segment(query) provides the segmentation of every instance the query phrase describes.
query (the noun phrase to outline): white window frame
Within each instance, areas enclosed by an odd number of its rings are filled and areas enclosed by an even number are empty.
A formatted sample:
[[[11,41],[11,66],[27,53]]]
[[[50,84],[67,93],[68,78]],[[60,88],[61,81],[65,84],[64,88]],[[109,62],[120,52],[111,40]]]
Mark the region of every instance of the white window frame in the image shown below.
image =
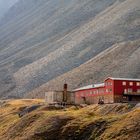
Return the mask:
[[[133,86],[133,82],[129,82],[129,85],[132,86]]]
[[[126,86],[126,81],[123,81],[122,84],[124,86]]]
[[[107,94],[109,91],[107,88],[106,90]]]
[[[140,86],[140,82],[138,82],[137,81],[136,86]]]

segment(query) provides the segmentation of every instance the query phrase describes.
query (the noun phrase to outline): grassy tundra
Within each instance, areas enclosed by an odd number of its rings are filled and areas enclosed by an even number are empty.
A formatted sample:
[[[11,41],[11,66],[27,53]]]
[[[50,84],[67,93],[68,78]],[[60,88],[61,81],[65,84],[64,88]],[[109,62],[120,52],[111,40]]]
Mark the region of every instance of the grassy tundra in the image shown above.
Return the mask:
[[[123,104],[117,104],[95,105],[91,105],[83,108],[79,107],[74,107],[74,106],[64,109],[58,110],[49,108],[45,105],[43,105],[43,100],[12,100],[10,101],[6,101],[2,103],[0,109],[0,139],[7,140],[66,140],[110,140],[108,139],[114,140],[118,139],[125,140],[138,140],[140,137],[140,108],[133,106],[135,105]],[[20,118],[19,119],[18,114],[23,108],[31,106],[37,104],[42,104],[42,106],[35,110],[27,114]]]

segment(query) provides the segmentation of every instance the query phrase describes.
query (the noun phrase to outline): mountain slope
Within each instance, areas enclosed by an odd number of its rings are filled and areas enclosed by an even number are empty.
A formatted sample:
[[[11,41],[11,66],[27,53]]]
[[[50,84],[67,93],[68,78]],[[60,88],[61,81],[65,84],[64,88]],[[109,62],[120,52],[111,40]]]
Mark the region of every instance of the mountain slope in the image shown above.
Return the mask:
[[[137,42],[140,36],[139,28],[140,30],[140,4],[139,0],[86,0],[88,1],[80,0],[70,0],[72,1],[64,0],[62,4],[56,0],[28,0],[30,1],[21,0],[12,8],[0,24],[1,24],[0,31],[0,78],[1,82],[0,86],[2,90],[0,92],[1,96],[9,96],[13,95],[22,97],[27,93],[37,88],[46,83],[51,86],[48,82],[66,73],[83,64],[83,69],[88,70],[84,65],[88,60],[96,58],[96,56],[117,43],[131,41]],[[114,76],[140,77],[137,71],[138,67],[136,63],[134,66],[135,75],[130,71],[126,74],[124,74],[126,69],[121,66],[121,70]],[[80,79],[79,83],[70,81],[71,88],[79,86],[85,79],[89,79],[89,75]],[[107,75],[103,75],[100,76],[96,73],[91,73],[90,78],[98,81],[102,79]],[[129,55],[127,54],[122,61],[127,60],[133,51]],[[68,79],[67,75],[62,81],[55,80],[60,83]],[[112,70],[109,75],[113,75],[114,68],[112,66]],[[139,42],[133,46],[139,48]],[[119,64],[115,66],[119,69]],[[132,61],[136,60],[133,56]],[[137,55],[140,55],[139,50]],[[131,67],[128,64],[128,69]],[[96,79],[92,78],[96,76]]]
[[[3,16],[4,18],[4,14],[8,11],[8,9],[14,5],[18,0],[11,0],[13,1],[5,0],[1,0],[0,3],[0,20]]]
[[[76,68],[71,71],[64,74],[35,89],[29,93],[28,93],[24,96],[31,97],[43,97],[45,92],[45,91],[53,89],[57,90],[58,89],[62,89],[64,83],[59,81],[64,81],[66,80],[69,86],[69,89],[73,89],[78,87],[83,86],[90,84],[94,84],[99,82],[103,82],[107,77],[112,77],[110,76],[117,77],[123,77],[130,78],[128,77],[140,78],[140,51],[140,40],[135,40],[137,41],[125,42],[116,44],[111,47],[100,53],[95,57],[80,66]]]

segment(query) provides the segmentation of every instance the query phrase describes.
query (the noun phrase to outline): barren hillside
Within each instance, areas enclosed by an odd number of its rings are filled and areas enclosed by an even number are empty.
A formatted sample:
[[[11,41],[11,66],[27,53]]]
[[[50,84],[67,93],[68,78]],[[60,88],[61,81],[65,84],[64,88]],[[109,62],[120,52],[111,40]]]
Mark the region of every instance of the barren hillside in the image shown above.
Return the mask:
[[[119,104],[93,105],[82,108],[73,106],[73,107],[68,108],[60,110],[51,109],[44,105],[20,118],[19,119],[18,114],[23,108],[37,104],[44,103],[40,100],[13,100],[11,101],[6,101],[0,104],[0,139],[5,140],[64,140],[121,140],[136,140],[140,139],[140,109],[139,105],[129,104]]]
[[[90,84],[95,84],[101,82],[103,82],[106,78],[111,76],[116,77],[125,77],[130,78],[128,77],[140,78],[140,51],[140,40],[135,40],[137,41],[125,42],[116,44],[111,47],[100,53],[95,57],[91,59],[85,63],[69,72],[66,73],[56,78],[41,86],[26,94],[25,96],[30,97],[44,97],[44,95],[45,91],[53,89],[57,90],[58,89],[62,89],[63,85],[63,82],[58,82],[60,81],[64,81],[66,80],[69,86],[69,89],[73,89],[78,87],[83,86]]]
[[[68,81],[71,89],[82,85],[86,81],[91,79],[94,82],[98,82],[102,80],[107,76],[116,76],[138,78],[140,77],[139,69],[140,43],[140,0],[70,0],[72,1],[64,0],[60,2],[56,0],[19,0],[19,2],[11,8],[4,18],[0,22],[0,86],[0,97],[24,97],[32,94],[41,95],[36,92],[50,89],[54,89],[53,84],[55,84],[55,88],[60,88],[64,81]]]

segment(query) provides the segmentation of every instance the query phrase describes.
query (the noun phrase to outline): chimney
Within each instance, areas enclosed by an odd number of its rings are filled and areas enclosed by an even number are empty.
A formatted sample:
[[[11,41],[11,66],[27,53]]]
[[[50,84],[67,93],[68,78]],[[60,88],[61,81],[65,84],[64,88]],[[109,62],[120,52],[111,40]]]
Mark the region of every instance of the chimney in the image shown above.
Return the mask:
[[[67,87],[68,87],[66,83],[65,83],[63,87],[63,102],[67,102]]]
[[[65,92],[66,90],[67,92],[67,84],[65,83],[63,88]]]

